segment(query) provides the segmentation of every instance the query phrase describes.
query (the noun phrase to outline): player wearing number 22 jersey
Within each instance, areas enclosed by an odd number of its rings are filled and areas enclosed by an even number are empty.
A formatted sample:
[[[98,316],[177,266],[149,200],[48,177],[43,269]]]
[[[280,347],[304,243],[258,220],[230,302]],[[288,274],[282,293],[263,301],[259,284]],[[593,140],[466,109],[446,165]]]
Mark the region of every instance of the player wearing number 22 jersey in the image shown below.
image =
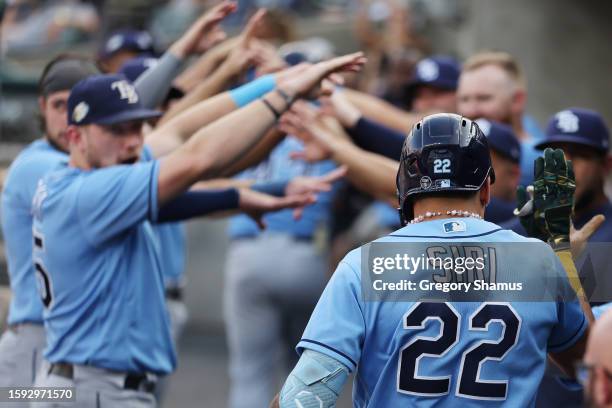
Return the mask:
[[[383,301],[364,301],[362,293],[360,248],[349,253],[339,265],[320,299],[298,346],[298,351],[312,350],[337,360],[355,373],[353,399],[355,407],[456,407],[489,406],[534,407],[536,391],[544,372],[547,353],[556,353],[568,349],[582,337],[588,324],[578,302],[449,302],[431,303]],[[564,270],[551,248],[541,241],[521,237],[494,224],[473,218],[439,219],[409,225],[375,242],[403,243],[444,242],[495,243],[514,242],[531,243],[516,245],[517,253],[506,252],[497,259],[497,264],[504,268],[518,268],[508,274],[527,280],[528,274],[545,273],[556,276],[567,284]],[[445,225],[457,221],[466,227],[449,233]],[[524,253],[527,246],[532,253]]]

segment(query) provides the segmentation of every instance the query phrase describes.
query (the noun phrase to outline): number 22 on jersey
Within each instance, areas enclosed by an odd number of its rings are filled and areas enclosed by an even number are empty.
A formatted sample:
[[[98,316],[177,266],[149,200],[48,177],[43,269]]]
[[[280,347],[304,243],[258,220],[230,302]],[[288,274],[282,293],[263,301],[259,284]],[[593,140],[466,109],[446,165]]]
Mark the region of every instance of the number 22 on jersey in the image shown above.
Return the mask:
[[[489,360],[500,363],[517,343],[520,334],[521,318],[509,303],[483,303],[469,318],[469,331],[460,334],[461,316],[450,303],[416,303],[416,304],[403,316],[403,328],[408,330],[415,329],[424,329],[430,320],[437,320],[440,324],[439,333],[436,337],[417,336],[400,350],[397,380],[397,391],[405,394],[423,396],[440,396],[449,393],[452,376],[419,376],[419,362],[423,357],[442,358],[459,342],[459,336],[469,336],[471,331],[487,331],[490,323],[495,322],[502,325],[502,334],[498,340],[482,340],[463,352],[461,360],[455,395],[464,398],[487,400],[506,400],[508,380],[487,380],[480,377],[482,364]]]

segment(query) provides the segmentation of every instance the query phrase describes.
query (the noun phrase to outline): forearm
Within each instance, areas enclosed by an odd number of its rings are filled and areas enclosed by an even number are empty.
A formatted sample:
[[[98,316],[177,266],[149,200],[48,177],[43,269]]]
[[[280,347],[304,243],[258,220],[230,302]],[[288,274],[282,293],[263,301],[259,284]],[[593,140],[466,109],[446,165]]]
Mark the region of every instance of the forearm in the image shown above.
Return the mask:
[[[201,102],[167,122],[148,135],[146,142],[151,149],[155,157],[161,157],[171,152],[181,145],[201,128],[237,109],[246,105],[274,89],[275,83],[274,77],[263,77],[232,91],[220,94]]]
[[[355,105],[364,115],[382,124],[399,132],[407,134],[411,128],[419,119],[418,115],[402,110],[394,106],[379,98],[353,90],[345,89],[344,92],[349,101]]]
[[[226,89],[229,82],[232,77],[229,72],[219,69],[214,72],[202,82],[198,84],[195,88],[174,104],[168,110],[161,119],[158,126],[160,126],[166,123],[171,119],[201,102],[221,92]]]
[[[275,123],[275,117],[262,101],[251,104],[216,121],[197,132],[189,141],[163,159],[160,164],[158,188],[159,201],[169,200],[187,189],[198,180],[214,178],[222,174],[223,170],[253,147]],[[281,112],[287,108],[284,99],[274,91],[266,96],[267,100]]]
[[[216,212],[222,211],[235,210],[239,208],[239,193],[237,189],[233,188],[219,190],[203,190],[195,191],[191,190],[180,195],[162,207],[159,212],[157,220],[158,223],[183,221],[188,219],[210,215]]]
[[[272,150],[282,141],[285,136],[286,135],[275,128],[273,128],[251,149],[243,156],[238,159],[237,162],[233,163],[223,172],[223,176],[227,177],[232,176],[248,168],[255,166],[267,158]]]
[[[382,125],[368,118],[361,117],[353,128],[347,129],[354,141],[356,145],[368,151],[382,155],[393,160],[400,160],[401,152],[405,138],[404,134],[388,127]]]
[[[319,401],[318,407],[327,408],[335,407],[337,399],[348,379],[349,369],[336,360],[321,353],[305,349],[296,366],[287,379],[276,401],[277,406],[284,408],[294,408],[312,406],[313,400]]]
[[[167,96],[173,81],[182,68],[183,63],[183,59],[168,51],[159,59],[158,63],[144,72],[136,81],[134,85],[137,91],[141,101],[144,107],[152,109],[160,106]]]
[[[395,204],[397,198],[395,180],[397,173],[399,164],[398,162],[376,154],[365,151],[356,146],[351,143],[343,142],[338,142],[332,149],[332,159],[339,164],[343,164],[348,166],[347,178],[354,186],[378,199]]]
[[[576,268],[572,257],[570,247],[560,249],[558,248],[554,251],[561,263],[565,271],[571,286],[574,291],[587,318],[590,324],[594,323],[595,319],[589,303],[583,288]]]
[[[218,45],[206,53],[184,71],[176,80],[176,84],[182,89],[192,89],[204,78],[210,75],[223,61],[228,55],[232,48],[238,44],[238,37],[234,37]]]

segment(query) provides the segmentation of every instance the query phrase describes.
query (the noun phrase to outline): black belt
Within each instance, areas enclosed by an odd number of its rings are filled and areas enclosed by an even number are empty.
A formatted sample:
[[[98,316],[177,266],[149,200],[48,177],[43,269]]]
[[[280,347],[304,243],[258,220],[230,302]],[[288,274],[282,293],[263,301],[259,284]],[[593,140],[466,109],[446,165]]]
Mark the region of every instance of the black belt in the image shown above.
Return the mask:
[[[124,389],[137,391],[141,390],[150,393],[155,393],[156,382],[148,379],[145,373],[129,373],[125,374],[125,378],[123,386]],[[74,365],[67,363],[54,363],[50,365],[49,374],[53,374],[71,380],[74,378]]]
[[[180,287],[169,287],[165,289],[165,297],[170,300],[179,301],[183,300],[183,289]]]
[[[304,242],[311,243],[313,240],[313,236],[305,236],[293,235],[289,235],[294,241],[299,242]],[[244,235],[240,236],[236,236],[231,238],[231,241],[240,241],[253,240],[259,237],[259,235]]]

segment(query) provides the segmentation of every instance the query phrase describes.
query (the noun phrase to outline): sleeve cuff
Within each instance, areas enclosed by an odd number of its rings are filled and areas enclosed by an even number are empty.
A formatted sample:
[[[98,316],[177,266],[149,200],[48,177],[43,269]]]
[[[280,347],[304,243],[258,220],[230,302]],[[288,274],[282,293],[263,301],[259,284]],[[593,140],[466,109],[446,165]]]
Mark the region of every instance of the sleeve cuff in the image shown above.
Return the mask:
[[[158,216],[159,212],[158,201],[158,189],[159,173],[160,161],[156,160],[152,161],[151,170],[151,176],[149,186],[149,220],[156,223]]]
[[[554,345],[548,345],[548,352],[554,353],[561,352],[573,346],[584,334],[588,326],[588,323],[586,317],[583,312],[582,317],[582,321],[576,332],[565,341]]]
[[[337,360],[349,368],[350,372],[352,372],[356,369],[357,365],[355,361],[348,355],[340,351],[321,342],[316,341],[308,339],[303,339],[297,344],[296,350],[300,356],[304,349],[307,349],[319,352]]]

